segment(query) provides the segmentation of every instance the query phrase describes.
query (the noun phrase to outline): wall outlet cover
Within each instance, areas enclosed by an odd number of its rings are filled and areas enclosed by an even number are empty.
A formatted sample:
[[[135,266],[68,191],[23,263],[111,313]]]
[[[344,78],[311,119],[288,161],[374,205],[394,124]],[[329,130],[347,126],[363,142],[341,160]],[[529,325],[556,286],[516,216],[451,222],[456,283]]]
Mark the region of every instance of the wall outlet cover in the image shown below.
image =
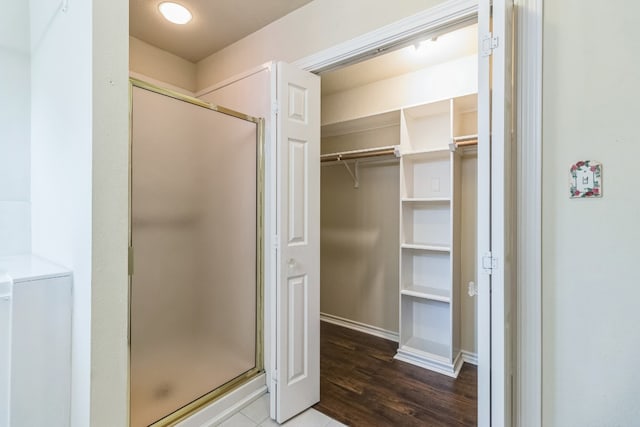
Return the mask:
[[[602,197],[602,164],[592,160],[583,160],[571,165],[569,173],[570,195],[571,198],[598,198]]]

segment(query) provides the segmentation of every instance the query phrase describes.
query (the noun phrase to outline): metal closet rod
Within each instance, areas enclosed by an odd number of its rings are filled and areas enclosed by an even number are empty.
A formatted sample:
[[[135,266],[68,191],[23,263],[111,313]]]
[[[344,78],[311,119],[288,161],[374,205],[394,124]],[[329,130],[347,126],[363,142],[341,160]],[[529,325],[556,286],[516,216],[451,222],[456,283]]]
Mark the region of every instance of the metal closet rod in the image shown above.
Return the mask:
[[[354,160],[358,159],[376,157],[393,155],[397,156],[397,146],[386,146],[376,148],[356,150],[332,153],[321,155],[321,162],[329,162],[345,160]]]
[[[477,145],[478,141],[478,135],[468,135],[466,136],[455,137],[454,136],[453,141],[456,147],[464,147]]]

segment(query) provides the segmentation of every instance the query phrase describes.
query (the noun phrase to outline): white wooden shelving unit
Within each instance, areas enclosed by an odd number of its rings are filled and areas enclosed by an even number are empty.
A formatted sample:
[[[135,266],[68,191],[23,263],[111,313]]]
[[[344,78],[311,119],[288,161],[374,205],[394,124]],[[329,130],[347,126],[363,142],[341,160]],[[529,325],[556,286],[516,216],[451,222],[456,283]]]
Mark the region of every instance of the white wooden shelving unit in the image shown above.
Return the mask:
[[[454,377],[458,375],[462,362],[460,347],[460,202],[461,195],[460,154],[450,148],[454,138],[476,134],[476,95],[469,95],[403,109],[401,113],[400,217],[400,341],[396,359],[404,361]]]

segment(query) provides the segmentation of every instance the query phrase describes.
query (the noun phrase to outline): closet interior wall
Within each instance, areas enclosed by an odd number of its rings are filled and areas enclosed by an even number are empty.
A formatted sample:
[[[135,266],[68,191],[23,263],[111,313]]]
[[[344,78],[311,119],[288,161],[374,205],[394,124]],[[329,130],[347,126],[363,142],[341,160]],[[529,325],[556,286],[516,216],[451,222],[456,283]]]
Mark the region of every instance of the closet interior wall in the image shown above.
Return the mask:
[[[361,159],[359,166],[359,188],[354,188],[354,181],[342,164],[325,165],[321,171],[321,311],[324,316],[363,326],[371,331],[383,331],[388,338],[398,339],[399,327],[399,199],[399,161],[389,157],[371,162]],[[322,117],[323,133],[322,154],[400,144],[400,110],[409,106],[420,105],[477,92],[477,55],[469,55],[401,75],[376,81],[350,89],[324,95],[322,99]],[[460,161],[462,187],[460,205],[461,238],[460,247],[460,279],[458,283],[460,299],[460,344],[463,351],[471,355],[476,354],[476,298],[468,295],[468,283],[476,280],[476,155],[466,154]],[[349,166],[353,169],[355,161],[348,161]]]
[[[354,182],[345,167],[338,164],[321,168],[321,312],[326,316],[363,324],[380,329],[394,337],[398,334],[398,295],[396,283],[398,278],[399,214],[397,203],[399,196],[399,162],[393,158],[359,163],[359,187],[354,189]],[[395,145],[399,144],[400,134],[399,123],[378,129],[366,130],[348,134],[325,137],[321,140],[322,153]],[[354,161],[349,162],[353,169]]]

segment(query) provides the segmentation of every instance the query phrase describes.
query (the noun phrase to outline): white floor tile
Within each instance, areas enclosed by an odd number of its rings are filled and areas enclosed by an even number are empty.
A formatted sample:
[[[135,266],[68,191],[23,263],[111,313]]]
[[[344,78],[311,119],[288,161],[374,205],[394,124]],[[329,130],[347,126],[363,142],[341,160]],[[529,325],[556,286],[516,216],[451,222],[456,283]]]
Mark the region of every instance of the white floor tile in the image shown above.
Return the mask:
[[[222,423],[219,427],[256,427],[257,424],[247,417],[240,413],[236,413],[236,414]]]
[[[348,426],[337,421],[332,419],[326,427],[348,427]]]
[[[276,427],[280,426],[278,423],[273,420],[269,418],[268,419],[262,422],[259,426],[260,427]]]
[[[306,411],[292,419],[283,425],[287,427],[326,427],[333,419],[312,408],[311,408]]]
[[[243,409],[241,413],[250,419],[257,424],[259,424],[266,420],[269,416],[269,394],[266,394],[261,397]]]

